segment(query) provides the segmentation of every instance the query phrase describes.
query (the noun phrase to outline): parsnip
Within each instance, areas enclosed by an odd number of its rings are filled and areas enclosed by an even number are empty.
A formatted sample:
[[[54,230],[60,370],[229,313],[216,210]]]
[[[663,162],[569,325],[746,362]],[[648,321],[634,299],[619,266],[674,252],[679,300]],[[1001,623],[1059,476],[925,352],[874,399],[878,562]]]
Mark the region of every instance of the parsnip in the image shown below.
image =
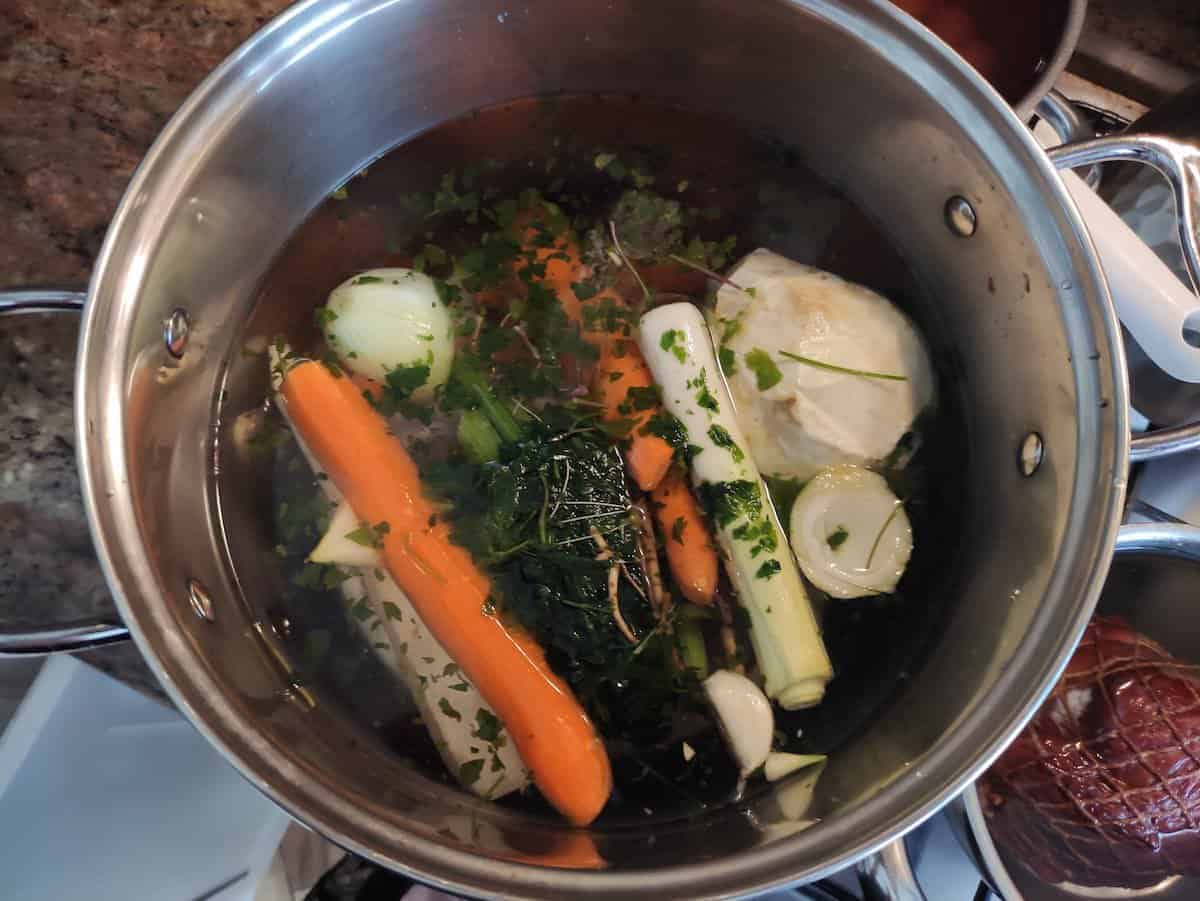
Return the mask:
[[[340,585],[349,603],[365,597],[372,615],[357,621],[373,647],[384,635],[387,648],[375,647],[378,657],[404,681],[449,772],[474,794],[491,800],[527,787],[531,777],[505,728],[476,689],[422,622],[406,595],[380,565],[377,551],[347,539],[346,534],[361,524],[330,478],[319,479],[323,494],[337,507],[329,528],[309,559],[348,566],[354,574]],[[278,393],[281,354],[271,348],[272,382],[277,402],[286,420],[288,412]],[[321,474],[314,458],[297,435],[302,450],[314,473]]]

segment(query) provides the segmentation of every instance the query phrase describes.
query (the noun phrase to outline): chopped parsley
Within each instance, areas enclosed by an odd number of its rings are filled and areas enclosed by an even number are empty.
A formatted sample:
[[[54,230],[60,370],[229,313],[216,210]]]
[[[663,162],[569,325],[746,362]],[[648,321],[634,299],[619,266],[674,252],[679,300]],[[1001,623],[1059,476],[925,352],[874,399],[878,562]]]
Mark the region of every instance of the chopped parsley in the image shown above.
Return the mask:
[[[495,744],[501,735],[502,725],[499,719],[490,711],[480,706],[476,713],[476,725],[471,734],[488,743]]]
[[[599,288],[593,284],[584,282],[572,282],[570,285],[572,293],[574,293],[575,297],[582,302],[587,301],[595,297],[599,290]]]
[[[757,571],[755,575],[755,579],[761,579],[768,580],[781,572],[782,568],[778,560],[772,559],[764,562]]]
[[[390,531],[390,525],[386,521],[382,521],[373,526],[367,523],[362,523],[355,529],[343,536],[351,541],[362,546],[377,549],[382,548],[384,538]]]
[[[707,434],[716,446],[728,450],[734,462],[742,462],[745,457],[745,453],[733,440],[729,432],[722,426],[715,423],[709,427]]]
[[[703,505],[715,522],[722,527],[729,526],[743,516],[753,520],[762,514],[762,498],[758,484],[748,479],[722,482],[704,482],[699,487],[699,493]]]
[[[367,397],[379,412],[387,416],[399,413],[425,421],[431,415],[429,410],[410,401],[412,394],[427,383],[434,358],[430,350],[423,361],[395,367],[386,373],[380,396],[376,398],[368,393]]]
[[[737,369],[736,356],[733,350],[727,346],[723,345],[718,348],[718,362],[723,373],[727,375],[732,375]]]
[[[654,435],[663,439],[674,449],[676,459],[685,465],[690,463],[695,456],[703,450],[700,446],[689,443],[686,427],[676,416],[663,410],[659,410],[653,414],[639,431],[643,434]]]
[[[438,702],[438,707],[441,712],[448,717],[456,721],[461,721],[462,717],[461,713],[451,705],[447,699],[441,698]]]
[[[461,765],[459,771],[459,778],[461,783],[468,786],[474,785],[479,779],[481,775],[485,761],[483,758],[477,758],[466,762]]]
[[[732,531],[732,538],[752,542],[751,556],[756,557],[761,553],[773,553],[778,547],[778,537],[771,521],[766,517],[752,517]]]
[[[313,312],[313,317],[314,325],[320,330],[325,331],[331,323],[338,318],[338,314],[333,310],[326,306],[317,306]]]
[[[683,516],[679,516],[674,520],[671,531],[672,539],[679,544],[683,544],[683,536],[687,525],[687,521]]]
[[[660,347],[664,350],[670,350],[677,360],[681,363],[685,362],[687,358],[687,351],[685,346],[686,336],[682,330],[676,329],[669,329],[663,332],[660,341]]]
[[[719,405],[717,400],[713,394],[709,390],[707,382],[707,374],[705,369],[701,369],[699,375],[691,382],[691,386],[697,389],[695,399],[698,406],[715,413],[719,411]]]
[[[768,353],[760,348],[755,348],[744,355],[746,365],[755,375],[757,387],[761,391],[765,391],[778,384],[782,379],[782,372]]]
[[[382,277],[366,275],[362,275],[353,279],[350,284],[353,286],[382,283],[386,280]]]
[[[661,398],[660,391],[657,385],[644,386],[646,387],[632,386],[628,388],[625,399],[618,407],[618,411],[624,415],[628,415],[634,412],[649,410],[659,405]]]

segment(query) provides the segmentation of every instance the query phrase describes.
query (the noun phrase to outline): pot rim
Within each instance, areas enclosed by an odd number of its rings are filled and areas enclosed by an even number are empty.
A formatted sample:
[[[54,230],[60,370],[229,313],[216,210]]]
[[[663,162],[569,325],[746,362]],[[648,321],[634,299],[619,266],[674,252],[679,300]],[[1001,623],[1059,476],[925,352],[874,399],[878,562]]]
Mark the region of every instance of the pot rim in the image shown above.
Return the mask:
[[[1040,101],[1051,91],[1066,68],[1077,47],[1081,35],[1087,12],[1088,0],[1068,0],[1068,13],[1059,42],[1038,78],[1024,96],[1014,104],[1015,112],[1022,121],[1027,121],[1033,116]]]
[[[139,252],[150,245],[165,216],[165,198],[175,195],[190,172],[191,153],[212,136],[228,111],[251,90],[259,58],[284,41],[319,40],[400,0],[304,0],[262,28],[209,75],[171,119],[138,168],[110,226],[95,269],[81,331],[76,387],[76,422],[81,484],[89,523],[99,559],[122,616],[147,661],[174,703],[250,782],[283,807],[343,847],[433,885],[459,893],[490,896],[622,898],[653,895],[704,898],[757,892],[828,875],[875,851],[937,811],[985,769],[1032,716],[1059,675],[1087,623],[1107,570],[1123,504],[1128,446],[1127,385],[1119,327],[1089,235],[1052,165],[1000,96],[949,49],[884,0],[779,0],[798,9],[805,6],[835,28],[889,42],[894,51],[918,53],[944,71],[1007,135],[1065,238],[1081,281],[1076,293],[1095,298],[1091,327],[1107,339],[1107,352],[1095,364],[1112,383],[1113,396],[1105,417],[1115,420],[1112,450],[1079,446],[1109,487],[1097,492],[1076,469],[1073,497],[1096,492],[1086,506],[1073,501],[1060,551],[1074,564],[1056,566],[1047,589],[1075,608],[1057,622],[1057,654],[1046,657],[1020,647],[991,690],[994,697],[1012,698],[1008,723],[977,703],[917,766],[828,825],[715,861],[638,871],[556,870],[500,861],[452,848],[410,833],[395,835],[387,851],[350,830],[352,805],[319,775],[257,733],[253,716],[222,699],[222,687],[181,638],[153,643],[143,626],[144,607],[161,599],[147,547],[142,543],[130,480],[123,421],[132,314],[142,273]],[[1040,606],[1029,629],[1049,628],[1047,605]],[[798,870],[794,858],[803,845],[817,862]]]

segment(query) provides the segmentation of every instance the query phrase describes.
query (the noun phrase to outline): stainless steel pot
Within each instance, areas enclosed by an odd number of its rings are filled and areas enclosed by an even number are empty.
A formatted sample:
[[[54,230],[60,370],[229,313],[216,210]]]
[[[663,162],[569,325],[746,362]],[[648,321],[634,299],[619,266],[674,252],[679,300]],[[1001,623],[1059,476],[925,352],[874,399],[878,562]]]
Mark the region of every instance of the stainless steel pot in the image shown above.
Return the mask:
[[[1040,102],[1055,86],[1066,68],[1078,44],[1086,16],[1088,4],[1087,0],[1068,0],[1062,32],[1058,42],[1036,81],[1025,95],[1015,105],[1016,112],[1024,120],[1028,121],[1029,117],[1037,110]]]
[[[511,897],[698,898],[750,893],[836,871],[900,835],[968,784],[1034,712],[1082,632],[1107,569],[1124,495],[1129,445],[1125,375],[1118,326],[1087,234],[1050,163],[999,97],[930,34],[879,0],[671,0],[649,5],[625,0],[529,0],[518,5],[466,0],[311,0],[275,20],[210,76],[172,120],[136,174],[108,233],[91,285],[80,344],[76,410],[81,473],[94,539],[125,623],[174,701],[253,783],[301,819],[350,850],[462,893]],[[411,769],[336,708],[295,687],[279,636],[267,615],[269,550],[241,493],[214,473],[233,428],[216,415],[222,390],[236,389],[239,327],[249,315],[259,280],[289,235],[335,186],[390,147],[472,109],[529,94],[630,91],[732,117],[801,148],[806,162],[873,216],[910,262],[930,298],[921,314],[948,337],[943,361],[963,395],[968,440],[965,539],[943,589],[955,598],[932,653],[885,713],[830,760],[816,791],[829,816],[805,830],[785,802],[792,783],[692,820],[591,829],[611,866],[598,872],[535,866],[567,831],[558,822],[477,802]]]
[[[1174,522],[1126,525],[1119,535],[1113,568],[1100,601],[1099,612],[1125,616],[1138,631],[1164,644],[1172,653],[1185,660],[1200,660],[1200,626],[1193,601],[1200,570],[1200,528]],[[1002,901],[1066,901],[1114,897],[1113,890],[1049,885],[1042,883],[1002,853],[994,843],[975,787],[970,787],[948,810],[950,821],[993,893]],[[1145,889],[1120,891],[1120,897],[1180,901],[1196,897],[1200,880],[1176,876]]]

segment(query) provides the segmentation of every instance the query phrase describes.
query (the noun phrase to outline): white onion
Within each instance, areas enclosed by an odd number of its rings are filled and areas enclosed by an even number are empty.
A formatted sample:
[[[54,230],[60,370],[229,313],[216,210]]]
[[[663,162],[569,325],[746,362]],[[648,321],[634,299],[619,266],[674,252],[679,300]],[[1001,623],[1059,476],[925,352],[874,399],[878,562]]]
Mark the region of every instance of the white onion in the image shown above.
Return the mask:
[[[793,505],[790,520],[791,544],[801,568],[812,583],[834,597],[849,598],[892,592],[903,574],[913,549],[911,525],[901,503],[880,474],[857,466],[843,465],[821,471],[806,484]]]
[[[435,282],[428,276],[406,268],[385,268],[365,271],[345,281],[330,293],[326,305],[328,312],[324,332],[328,342],[346,368],[366,377],[382,381],[390,370],[417,364],[429,364],[430,372],[426,383],[412,394],[413,401],[424,402],[432,398],[434,388],[447,381],[454,354],[451,317],[437,290]]]

